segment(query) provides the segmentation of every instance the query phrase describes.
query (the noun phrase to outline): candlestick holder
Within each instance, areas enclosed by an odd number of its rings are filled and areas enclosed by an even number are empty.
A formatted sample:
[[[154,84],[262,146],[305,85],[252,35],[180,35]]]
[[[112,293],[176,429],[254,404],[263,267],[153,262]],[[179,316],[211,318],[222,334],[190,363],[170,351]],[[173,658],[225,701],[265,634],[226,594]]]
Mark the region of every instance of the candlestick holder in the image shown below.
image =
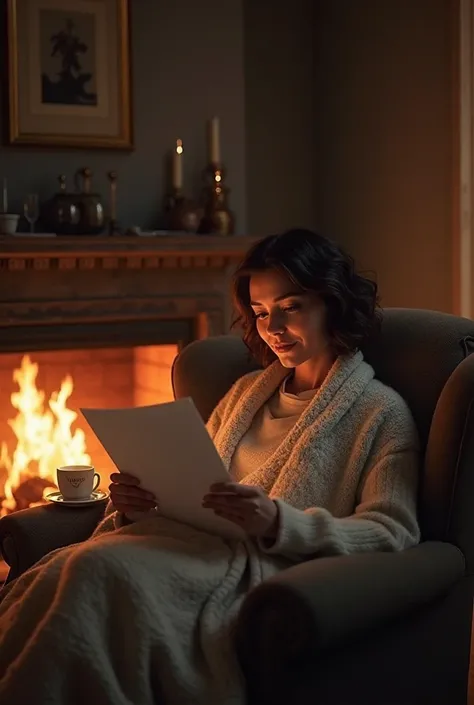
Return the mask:
[[[202,195],[204,213],[198,228],[198,234],[214,234],[222,236],[226,236],[234,234],[235,222],[235,218],[233,213],[228,206],[228,195],[230,190],[225,184],[226,170],[222,164],[214,163],[210,163],[203,172],[204,185]]]
[[[166,195],[165,206],[165,210],[166,226],[168,230],[195,233],[197,230],[202,217],[202,209],[192,200],[186,197],[180,188],[173,187],[170,193]]]
[[[117,173],[114,171],[109,171],[107,175],[110,187],[109,217],[108,226],[108,234],[111,236],[120,234],[120,229],[118,225],[117,218]]]

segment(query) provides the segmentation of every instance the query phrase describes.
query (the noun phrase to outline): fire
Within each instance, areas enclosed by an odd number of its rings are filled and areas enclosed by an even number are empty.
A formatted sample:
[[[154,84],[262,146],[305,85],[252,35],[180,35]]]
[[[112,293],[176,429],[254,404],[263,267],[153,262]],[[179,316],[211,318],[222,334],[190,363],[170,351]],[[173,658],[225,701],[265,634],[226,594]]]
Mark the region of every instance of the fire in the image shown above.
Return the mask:
[[[22,504],[29,506],[41,500],[47,490],[56,489],[54,471],[58,466],[68,464],[90,464],[92,458],[86,453],[85,433],[80,429],[76,429],[72,434],[71,427],[77,417],[76,413],[67,407],[67,402],[73,390],[73,380],[68,374],[62,382],[60,390],[52,393],[48,403],[49,408],[45,410],[45,392],[37,389],[36,380],[38,373],[38,365],[32,362],[29,356],[25,355],[22,360],[20,368],[14,370],[13,379],[20,390],[11,394],[11,403],[18,412],[14,418],[8,421],[17,439],[17,445],[11,457],[4,441],[0,450],[0,469],[6,469],[7,475],[3,491],[4,497],[0,511],[0,517],[18,508],[18,488],[25,488],[23,495],[29,495]]]

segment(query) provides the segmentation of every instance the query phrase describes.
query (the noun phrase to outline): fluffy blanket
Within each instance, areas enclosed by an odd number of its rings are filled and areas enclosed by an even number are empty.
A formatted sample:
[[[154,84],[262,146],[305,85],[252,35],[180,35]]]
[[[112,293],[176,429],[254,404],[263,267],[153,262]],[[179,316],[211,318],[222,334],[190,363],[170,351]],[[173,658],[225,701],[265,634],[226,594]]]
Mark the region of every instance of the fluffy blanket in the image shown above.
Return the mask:
[[[83,544],[54,552],[20,578],[0,605],[0,702],[18,705],[82,705],[88,701],[97,705],[239,705],[244,702],[243,685],[232,647],[232,625],[244,595],[255,584],[278,569],[276,561],[262,561],[252,543],[228,542],[178,523],[159,517],[141,521],[108,534],[103,534]]]

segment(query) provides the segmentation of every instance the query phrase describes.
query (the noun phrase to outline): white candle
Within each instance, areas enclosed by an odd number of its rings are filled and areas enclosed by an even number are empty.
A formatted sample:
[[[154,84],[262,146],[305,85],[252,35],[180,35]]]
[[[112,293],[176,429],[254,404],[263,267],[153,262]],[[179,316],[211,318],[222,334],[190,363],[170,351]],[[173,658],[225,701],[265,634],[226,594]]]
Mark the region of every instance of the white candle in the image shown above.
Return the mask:
[[[176,147],[173,152],[172,173],[172,185],[174,189],[181,190],[183,184],[182,173],[182,161],[183,147],[182,140],[178,139],[176,143]]]
[[[215,164],[220,164],[220,145],[219,122],[219,117],[213,117],[209,123],[209,155],[210,163]]]
[[[3,213],[7,213],[8,211],[8,197],[7,184],[7,180],[5,176],[3,179],[3,201],[2,199],[3,207]]]

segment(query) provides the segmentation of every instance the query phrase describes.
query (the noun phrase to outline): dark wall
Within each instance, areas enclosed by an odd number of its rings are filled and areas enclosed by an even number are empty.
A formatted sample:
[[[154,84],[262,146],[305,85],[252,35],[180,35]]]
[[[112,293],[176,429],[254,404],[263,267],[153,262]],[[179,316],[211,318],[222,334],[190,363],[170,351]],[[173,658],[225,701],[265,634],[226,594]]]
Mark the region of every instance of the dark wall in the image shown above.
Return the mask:
[[[377,271],[383,303],[388,306],[426,307],[451,312],[453,308],[453,204],[456,197],[453,182],[456,155],[454,102],[456,91],[454,64],[456,57],[455,2],[445,0],[318,0],[315,27],[315,82],[317,109],[315,160],[318,178],[315,192],[318,226],[338,239],[356,258],[362,267]]]
[[[218,114],[221,120],[221,142],[222,156],[228,171],[228,184],[231,188],[231,205],[237,216],[238,232],[246,232],[244,80],[242,0],[201,0],[195,3],[188,0],[131,0],[135,151],[131,153],[108,151],[36,150],[17,147],[0,147],[0,176],[7,175],[10,187],[10,209],[20,213],[24,194],[37,191],[41,198],[47,198],[56,191],[58,174],[65,172],[70,180],[77,167],[90,166],[95,174],[94,189],[108,197],[106,172],[113,168],[119,173],[119,219],[123,225],[153,226],[157,224],[166,185],[163,162],[166,154],[178,137],[184,140],[184,175],[186,191],[199,194],[201,182],[201,171],[206,163],[206,119]],[[3,85],[0,91],[1,106],[5,112],[6,90]]]
[[[296,226],[314,227],[316,222],[315,175],[318,165],[314,158],[316,134],[315,118],[314,23],[314,0],[258,0],[245,0],[244,5],[244,19],[247,162],[247,198],[249,231],[258,235]]]
[[[449,0],[280,0],[271,2],[244,1],[244,17],[247,162],[247,195],[249,231],[260,234],[300,224],[315,227],[339,241],[356,259],[360,267],[376,272],[384,305],[432,308],[453,312],[453,211],[457,196],[455,182],[457,129],[454,106],[456,98],[456,2]]]

